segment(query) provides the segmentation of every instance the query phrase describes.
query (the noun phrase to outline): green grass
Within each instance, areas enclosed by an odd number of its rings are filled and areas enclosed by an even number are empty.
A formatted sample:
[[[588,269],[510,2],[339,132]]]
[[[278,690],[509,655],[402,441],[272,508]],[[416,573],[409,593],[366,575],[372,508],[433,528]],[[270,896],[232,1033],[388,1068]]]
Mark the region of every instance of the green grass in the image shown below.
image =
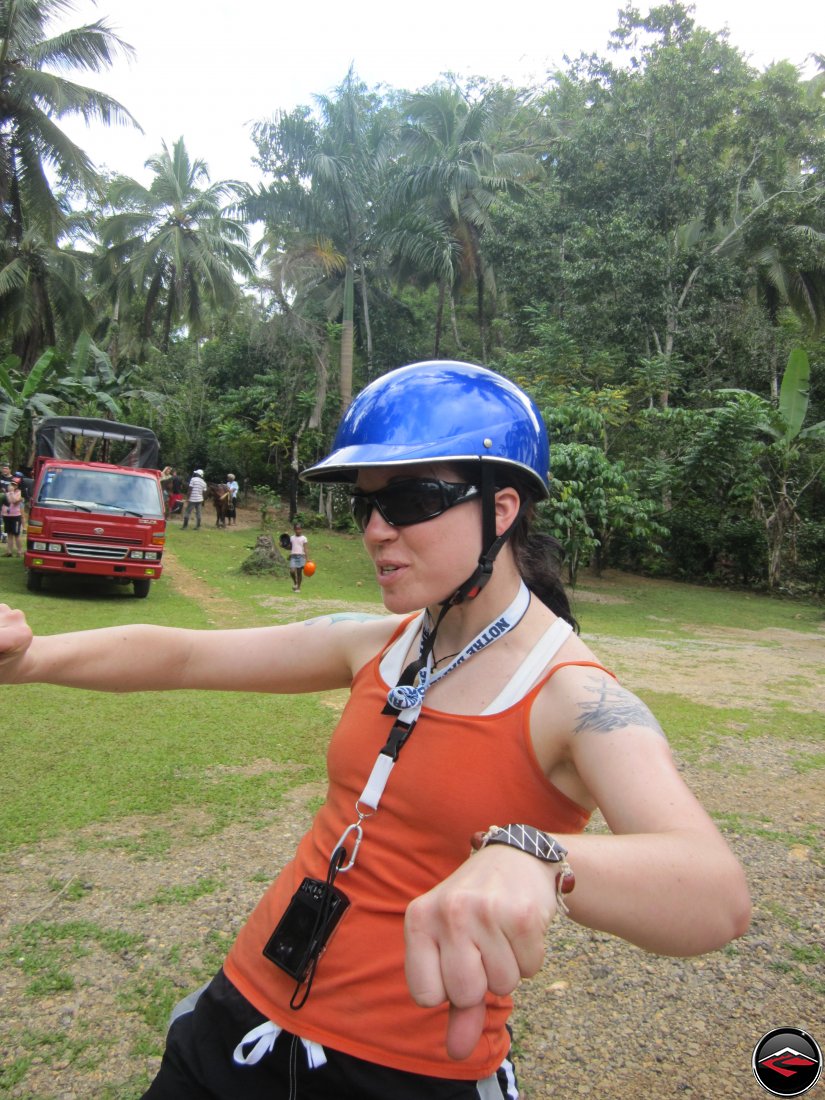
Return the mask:
[[[0,955],[4,967],[13,966],[21,971],[27,979],[26,992],[31,997],[46,996],[74,988],[74,980],[68,970],[71,959],[88,953],[93,943],[108,952],[118,953],[128,950],[139,950],[143,942],[141,937],[117,931],[108,930],[87,921],[55,923],[36,921],[13,929],[6,948]]]
[[[691,635],[695,628],[733,628],[758,632],[778,628],[802,632],[822,631],[825,620],[825,612],[821,605],[785,600],[764,595],[657,580],[640,581],[627,575],[604,581],[581,579],[572,594],[575,612],[586,634],[664,638],[670,635],[677,639]],[[596,603],[586,600],[586,596],[600,593],[609,596],[611,603]]]
[[[240,572],[240,565],[248,555],[260,530],[231,528],[221,531],[205,525],[198,531],[182,529],[174,522],[169,530],[168,544],[173,553],[180,555],[190,569],[222,596],[238,604],[249,622],[278,620],[312,613],[310,600],[343,601],[349,605],[363,603],[380,604],[380,599],[373,577],[373,570],[359,537],[320,530],[306,532],[309,539],[309,556],[318,568],[311,578],[304,578],[301,595],[294,597],[288,573],[282,577],[250,576]],[[286,522],[266,528],[266,533],[277,537],[280,531],[289,529]],[[286,599],[289,607],[275,609],[269,602],[273,596]]]
[[[638,692],[656,716],[672,746],[691,759],[719,744],[725,738],[734,736],[740,741],[780,734],[783,740],[794,742],[825,741],[825,725],[820,714],[795,710],[784,702],[777,702],[769,707],[730,707],[708,706],[677,694],[646,690]],[[801,755],[793,764],[798,771],[815,770],[824,765],[822,754]]]
[[[273,807],[291,786],[322,778],[326,745],[335,715],[317,696],[282,697],[228,693],[147,693],[130,697],[37,685],[4,688],[5,707],[20,717],[10,728],[8,748],[0,760],[0,850],[134,814],[154,814],[194,807],[211,815],[214,829],[238,819],[254,820],[262,809]],[[183,531],[174,523],[168,536],[171,550],[211,593],[203,600],[180,595],[163,576],[145,600],[134,599],[130,588],[60,578],[35,594],[26,591],[20,561],[1,562],[0,581],[6,601],[24,610],[35,633],[47,634],[134,622],[201,627],[256,625],[313,615],[316,600],[336,600],[352,604],[377,601],[370,564],[357,537],[312,531],[311,553],[319,568],[300,596],[293,596],[289,580],[245,576],[238,570],[259,532],[247,529]],[[246,767],[253,761],[274,761],[259,771]],[[272,596],[288,601],[273,607]]]
[[[178,884],[173,887],[166,888],[158,891],[151,900],[152,905],[184,905],[201,897],[208,896],[221,889],[223,885],[221,881],[211,876],[204,876],[190,883]]]

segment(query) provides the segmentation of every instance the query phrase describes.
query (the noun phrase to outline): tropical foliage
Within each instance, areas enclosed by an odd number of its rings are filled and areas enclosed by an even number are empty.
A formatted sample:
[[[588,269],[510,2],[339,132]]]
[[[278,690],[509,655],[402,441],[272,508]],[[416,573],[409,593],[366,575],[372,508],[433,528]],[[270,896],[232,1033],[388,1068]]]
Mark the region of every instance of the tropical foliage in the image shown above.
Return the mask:
[[[69,196],[75,192],[95,193],[100,182],[89,157],[59,128],[59,121],[70,114],[112,122],[134,122],[128,111],[108,95],[73,83],[58,73],[71,69],[95,72],[111,66],[118,54],[131,54],[131,49],[119,40],[104,21],[49,36],[49,23],[67,7],[66,0],[0,0],[0,333],[6,335],[28,369],[46,346],[55,344],[59,335],[74,337],[83,325],[85,305],[82,283],[82,263],[66,240],[72,222]]]
[[[674,0],[643,13],[630,6],[620,11],[605,55],[580,56],[531,87],[449,77],[422,89],[367,88],[351,67],[334,92],[288,112],[266,104],[252,131],[261,182],[213,181],[183,136],[147,162],[147,182],[99,176],[86,156],[60,133],[60,119],[70,112],[130,123],[129,112],[104,95],[65,81],[65,69],[104,69],[129,52],[104,22],[50,36],[50,23],[72,0],[0,0],[0,433],[16,463],[25,462],[33,419],[49,410],[94,411],[153,424],[170,464],[237,470],[247,486],[267,486],[291,505],[341,523],[337,499],[301,488],[297,473],[327,448],[341,412],[364,383],[397,365],[434,356],[480,361],[513,377],[534,395],[551,427],[553,495],[537,522],[564,542],[571,580],[582,567],[616,567],[776,589],[825,590],[825,186],[825,63],[808,79],[785,61],[757,72],[726,34],[697,26],[691,9]]]

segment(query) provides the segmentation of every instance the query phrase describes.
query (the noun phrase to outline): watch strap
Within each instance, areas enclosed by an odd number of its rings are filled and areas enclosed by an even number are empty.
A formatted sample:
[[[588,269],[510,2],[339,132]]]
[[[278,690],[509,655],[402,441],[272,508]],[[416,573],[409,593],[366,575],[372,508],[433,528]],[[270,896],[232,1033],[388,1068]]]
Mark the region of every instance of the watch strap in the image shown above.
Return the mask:
[[[509,824],[505,826],[491,826],[481,839],[481,848],[491,844],[503,844],[525,852],[549,863],[564,863],[568,852],[554,837],[535,827],[523,824]]]

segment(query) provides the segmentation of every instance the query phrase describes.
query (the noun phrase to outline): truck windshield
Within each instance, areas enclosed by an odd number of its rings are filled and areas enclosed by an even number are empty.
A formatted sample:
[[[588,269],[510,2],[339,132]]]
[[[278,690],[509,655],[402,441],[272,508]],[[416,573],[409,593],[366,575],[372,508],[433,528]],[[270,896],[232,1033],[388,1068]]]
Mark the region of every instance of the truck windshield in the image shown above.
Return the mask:
[[[115,514],[127,514],[157,518],[164,514],[157,481],[150,476],[114,471],[95,470],[67,466],[50,468],[46,472],[39,490],[36,503],[48,507]]]

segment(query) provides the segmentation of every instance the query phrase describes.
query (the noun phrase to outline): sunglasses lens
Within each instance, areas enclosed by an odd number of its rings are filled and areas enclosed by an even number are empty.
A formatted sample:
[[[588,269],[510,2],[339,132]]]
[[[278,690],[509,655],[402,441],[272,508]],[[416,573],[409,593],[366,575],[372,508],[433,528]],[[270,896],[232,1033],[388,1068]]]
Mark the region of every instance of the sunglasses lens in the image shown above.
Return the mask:
[[[369,521],[374,506],[371,498],[364,496],[351,496],[351,510],[354,520],[360,531],[364,531]]]
[[[434,518],[474,493],[476,487],[424,479],[411,479],[395,483],[373,494],[354,494],[351,498],[352,514],[360,530],[364,531],[369,521],[373,508],[377,506],[383,519],[392,526],[411,526]]]
[[[438,516],[450,506],[439,482],[414,481],[409,483],[392,503],[392,511],[397,518],[390,521],[399,526],[416,524]]]

